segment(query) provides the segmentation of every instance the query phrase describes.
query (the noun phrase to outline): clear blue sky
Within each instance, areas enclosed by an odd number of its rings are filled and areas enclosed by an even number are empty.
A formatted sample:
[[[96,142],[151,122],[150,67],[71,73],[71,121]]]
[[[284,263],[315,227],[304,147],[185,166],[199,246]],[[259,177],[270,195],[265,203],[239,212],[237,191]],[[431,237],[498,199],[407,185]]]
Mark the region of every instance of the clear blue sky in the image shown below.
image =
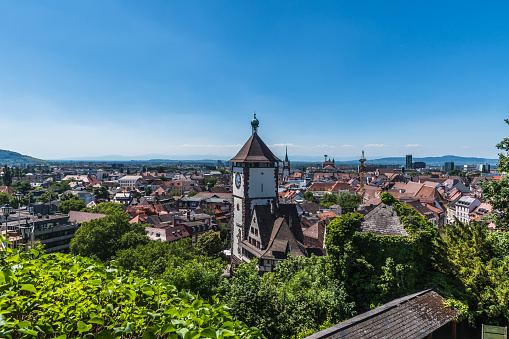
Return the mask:
[[[255,110],[260,121],[260,136],[280,156],[287,143],[290,156],[328,154],[336,158],[358,156],[363,148],[367,157],[402,156],[411,152],[415,157],[451,154],[464,156],[497,157],[496,143],[509,134],[509,127],[502,120],[509,117],[509,2],[381,1],[258,1],[0,1],[0,148],[47,159],[109,155],[167,154],[175,157],[191,154],[233,156],[251,134],[249,122]]]

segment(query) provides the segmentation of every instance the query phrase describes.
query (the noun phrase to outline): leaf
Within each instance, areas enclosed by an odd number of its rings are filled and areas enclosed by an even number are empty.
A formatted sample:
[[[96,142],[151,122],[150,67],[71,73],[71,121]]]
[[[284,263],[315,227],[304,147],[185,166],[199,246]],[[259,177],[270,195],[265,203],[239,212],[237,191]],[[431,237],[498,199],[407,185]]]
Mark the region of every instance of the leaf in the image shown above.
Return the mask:
[[[34,336],[37,336],[38,332],[34,330],[23,328],[17,330],[18,332]]]
[[[116,338],[107,330],[104,330],[99,333],[99,334],[94,337],[94,339],[112,339]]]
[[[31,284],[25,284],[21,286],[20,290],[24,290],[32,293],[37,293],[37,291],[35,287]]]
[[[182,328],[177,331],[176,332],[178,336],[182,338],[186,338],[186,335],[189,330],[186,328]]]
[[[206,328],[200,332],[201,337],[207,337],[215,339],[217,338],[216,331],[211,328]]]
[[[81,333],[89,331],[92,327],[94,325],[90,324],[88,325],[86,324],[82,321],[78,321],[77,328],[78,326],[78,331],[81,335]]]
[[[92,318],[87,322],[90,323],[104,325],[104,318],[96,317]]]
[[[55,339],[66,339],[67,337],[67,335],[65,334],[63,334],[59,336],[54,338]]]
[[[20,322],[16,325],[20,328],[25,328],[31,325],[32,324],[28,321],[22,321]]]
[[[149,296],[153,296],[154,294],[154,293],[153,289],[149,286],[145,286],[142,288],[142,292],[147,295]]]
[[[155,339],[156,337],[154,333],[147,331],[146,330],[143,334],[143,339]]]
[[[171,324],[167,324],[163,326],[160,332],[160,333],[164,334],[165,333],[174,332],[176,330],[174,326]]]

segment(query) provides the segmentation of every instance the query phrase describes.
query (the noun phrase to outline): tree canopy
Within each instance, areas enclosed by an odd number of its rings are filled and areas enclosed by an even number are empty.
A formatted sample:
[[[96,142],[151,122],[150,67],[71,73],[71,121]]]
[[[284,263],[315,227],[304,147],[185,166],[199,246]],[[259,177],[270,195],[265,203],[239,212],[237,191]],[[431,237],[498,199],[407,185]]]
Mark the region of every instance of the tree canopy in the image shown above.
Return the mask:
[[[337,195],[330,193],[326,194],[320,199],[320,203],[323,207],[328,208],[333,205],[340,205],[342,209],[342,213],[350,213],[355,211],[359,205],[361,201],[361,196],[356,194],[351,194],[346,192],[342,192]]]
[[[145,226],[141,224],[135,223],[130,224],[128,215],[123,212],[115,212],[111,213],[104,218],[96,219],[84,223],[77,231],[75,236],[72,240],[70,246],[71,253],[78,255],[97,258],[103,261],[111,259],[117,251],[123,249],[134,248],[140,245],[148,243],[150,240],[146,235]]]
[[[86,207],[86,205],[84,201],[73,195],[74,196],[62,202],[58,205],[58,210],[60,213],[67,214],[71,211],[81,211],[82,209]]]

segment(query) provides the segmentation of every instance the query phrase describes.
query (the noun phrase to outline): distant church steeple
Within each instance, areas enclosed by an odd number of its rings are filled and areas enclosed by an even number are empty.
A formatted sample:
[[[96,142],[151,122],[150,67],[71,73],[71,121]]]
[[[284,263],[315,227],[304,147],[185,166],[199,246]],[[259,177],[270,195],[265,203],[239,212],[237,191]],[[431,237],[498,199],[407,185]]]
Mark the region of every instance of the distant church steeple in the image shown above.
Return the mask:
[[[283,177],[282,177],[285,182],[290,175],[290,163],[288,158],[287,149],[287,145],[286,147],[286,151],[284,160],[283,165],[283,169],[282,173]]]

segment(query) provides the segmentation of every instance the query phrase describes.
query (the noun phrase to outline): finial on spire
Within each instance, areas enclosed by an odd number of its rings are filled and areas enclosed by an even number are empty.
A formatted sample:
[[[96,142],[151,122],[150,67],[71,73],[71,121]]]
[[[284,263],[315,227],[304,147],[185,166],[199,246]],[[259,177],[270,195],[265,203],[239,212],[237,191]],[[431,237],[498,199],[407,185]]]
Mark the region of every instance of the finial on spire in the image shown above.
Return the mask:
[[[257,130],[259,125],[259,122],[257,118],[256,117],[256,113],[254,113],[254,117],[251,121],[252,131],[253,134],[257,134]]]

